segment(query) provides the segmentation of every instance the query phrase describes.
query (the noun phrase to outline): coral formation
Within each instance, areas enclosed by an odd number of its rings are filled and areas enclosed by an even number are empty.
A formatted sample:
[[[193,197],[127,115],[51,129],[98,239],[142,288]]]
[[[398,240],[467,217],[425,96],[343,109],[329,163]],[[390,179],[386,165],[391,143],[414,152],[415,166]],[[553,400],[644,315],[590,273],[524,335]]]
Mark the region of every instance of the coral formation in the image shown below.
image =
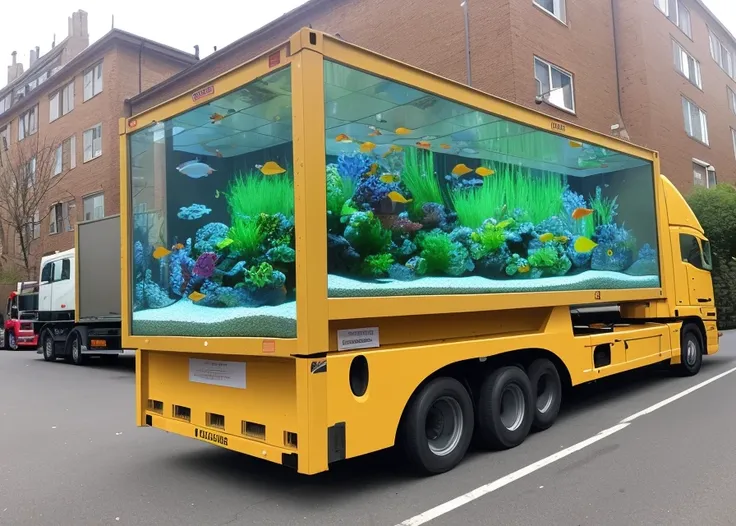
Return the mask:
[[[177,215],[178,219],[190,220],[194,220],[199,219],[205,215],[209,214],[213,210],[201,204],[195,203],[187,207],[181,207]]]

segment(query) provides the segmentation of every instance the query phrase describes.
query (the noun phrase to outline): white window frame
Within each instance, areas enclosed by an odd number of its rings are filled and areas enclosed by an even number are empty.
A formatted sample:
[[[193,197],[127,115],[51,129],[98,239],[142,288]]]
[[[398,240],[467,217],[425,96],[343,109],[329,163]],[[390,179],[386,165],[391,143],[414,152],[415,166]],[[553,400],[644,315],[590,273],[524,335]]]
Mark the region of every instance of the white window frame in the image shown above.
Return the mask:
[[[553,106],[569,113],[575,114],[576,108],[574,79],[573,74],[537,56],[534,56],[534,76],[537,83],[537,95],[542,96],[547,103]],[[562,87],[554,88],[552,82],[552,70],[555,70],[562,75],[569,77],[570,81],[570,87],[572,103],[572,107],[568,108],[565,104],[564,99],[564,90]],[[550,88],[549,93],[543,93],[543,85],[541,81],[537,76],[537,62],[547,67],[547,77],[546,81]],[[553,95],[558,93],[562,94],[561,101],[553,100]],[[559,97],[554,97],[556,99]]]
[[[732,126],[731,128],[732,140],[734,151],[734,156],[736,159],[736,131]]]
[[[62,173],[63,167],[63,143],[56,148],[55,155],[55,159],[53,175],[54,177]]]
[[[709,145],[709,141],[707,125],[707,113],[698,106],[695,103],[683,96],[682,97],[683,116],[685,129],[688,136],[693,139],[706,145]],[[692,118],[693,120],[693,108],[697,109],[700,121],[700,125],[703,137],[699,137],[694,134]],[[687,112],[684,110],[687,104]]]
[[[9,93],[5,96],[6,97],[0,98],[0,114],[2,114],[9,110],[12,105],[12,93],[13,92]]]
[[[85,163],[102,156],[102,122],[82,132],[83,134],[84,151],[83,162]]]
[[[18,140],[21,141],[30,136],[34,135],[38,130],[38,105],[36,105],[31,108],[19,116],[18,123]]]
[[[7,151],[10,145],[10,137],[11,139],[10,130],[10,124],[8,124],[3,127],[0,127],[0,151]]]
[[[693,171],[693,184],[696,186],[703,186],[708,189],[717,185],[717,174],[715,168],[709,163],[696,158],[692,158],[693,168],[696,166],[696,165],[702,168],[705,177],[702,184],[695,182],[695,176],[696,172],[694,168]],[[710,183],[711,173],[713,178],[713,184]]]
[[[675,4],[676,12],[676,18],[675,23],[678,27],[688,38],[692,39],[692,19],[690,11],[680,0],[676,0]],[[683,25],[683,19],[687,19],[687,30]],[[681,16],[683,12],[688,14],[686,17]]]
[[[654,0],[654,4],[656,8],[660,10],[665,16],[669,16],[669,0]]]
[[[736,91],[735,91],[729,86],[727,86],[727,95],[730,109],[736,116]]]
[[[553,4],[552,11],[540,4],[541,0],[532,0],[534,5],[546,13],[555,18],[564,24],[566,24],[566,0],[552,0]]]
[[[34,155],[26,165],[26,171],[25,176],[27,183],[28,189],[34,186],[36,182],[36,158]]]
[[[53,122],[62,116],[66,115],[74,109],[74,81],[71,81],[66,85],[51,96],[49,104],[49,122]]]
[[[702,90],[702,82],[701,67],[699,61],[684,48],[683,46],[673,39],[673,46],[674,62],[676,70],[698,88]]]
[[[83,100],[86,102],[103,91],[103,61],[99,62],[84,72],[83,79]]]
[[[104,192],[90,195],[83,197],[83,216],[85,221],[105,218],[104,203]],[[90,217],[88,217],[87,206],[89,202],[91,208]]]
[[[733,53],[709,27],[709,47],[711,56],[723,71],[727,73],[730,77],[734,77]]]

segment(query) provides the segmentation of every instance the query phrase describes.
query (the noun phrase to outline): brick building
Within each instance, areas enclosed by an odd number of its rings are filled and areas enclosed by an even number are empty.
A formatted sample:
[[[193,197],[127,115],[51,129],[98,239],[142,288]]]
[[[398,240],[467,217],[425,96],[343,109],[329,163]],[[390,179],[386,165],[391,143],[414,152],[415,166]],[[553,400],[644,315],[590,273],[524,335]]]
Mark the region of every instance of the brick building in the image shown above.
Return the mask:
[[[117,29],[112,30],[90,46],[86,11],[77,11],[69,19],[69,36],[42,56],[38,48],[31,50],[29,67],[26,72],[13,51],[13,62],[8,68],[8,84],[0,90],[0,147],[9,148],[8,156],[25,140],[38,134],[35,139],[57,147],[54,171],[63,177],[34,216],[35,223],[28,227],[34,238],[31,247],[33,264],[37,265],[41,254],[49,251],[69,249],[74,245],[73,234],[75,222],[119,213],[119,147],[118,120],[123,110],[124,100],[151,87],[196,62],[195,56]],[[6,227],[2,241],[3,254],[13,260],[21,255],[17,234]]]
[[[695,184],[712,184],[716,179],[736,183],[736,94],[736,40],[700,0],[489,0],[485,1],[403,0],[400,4],[387,0],[312,0],[130,100],[129,113],[136,114],[175,95],[191,89],[282,42],[301,27],[308,26],[460,82],[467,82],[466,54],[469,50],[473,86],[489,93],[604,133],[614,134],[662,152],[662,169],[685,193]],[[468,15],[469,33],[466,46],[465,7]]]

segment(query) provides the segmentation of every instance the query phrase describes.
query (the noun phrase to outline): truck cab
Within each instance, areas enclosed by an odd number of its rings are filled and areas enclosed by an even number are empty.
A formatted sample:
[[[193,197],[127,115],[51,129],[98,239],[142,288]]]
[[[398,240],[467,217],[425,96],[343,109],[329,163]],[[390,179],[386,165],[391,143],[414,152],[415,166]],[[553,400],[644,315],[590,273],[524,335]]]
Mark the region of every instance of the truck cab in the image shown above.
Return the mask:
[[[74,298],[75,288],[74,263],[75,255],[73,249],[44,256],[41,261],[41,269],[38,306],[39,314],[38,321],[42,322],[68,320],[74,320],[74,314],[75,302]]]
[[[24,291],[22,286],[19,285],[19,290],[10,292],[7,302],[6,307],[4,326],[4,335],[3,344],[5,349],[17,350],[21,348],[33,348],[37,347],[38,340],[33,328],[33,322],[37,319],[38,299],[38,293],[34,291]]]

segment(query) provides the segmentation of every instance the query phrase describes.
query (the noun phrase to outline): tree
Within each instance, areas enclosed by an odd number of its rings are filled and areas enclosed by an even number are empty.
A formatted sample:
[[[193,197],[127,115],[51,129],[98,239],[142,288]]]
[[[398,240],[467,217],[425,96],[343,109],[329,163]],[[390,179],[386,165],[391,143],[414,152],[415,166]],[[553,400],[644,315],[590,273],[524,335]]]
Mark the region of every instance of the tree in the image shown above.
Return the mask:
[[[61,143],[41,136],[37,133],[9,146],[0,143],[0,238],[4,241],[8,240],[7,234],[13,232],[18,236],[20,251],[20,262],[28,279],[31,278],[32,270],[35,263],[31,250],[34,243],[40,236],[40,225],[50,212],[47,202],[58,193],[57,187],[66,174],[61,157]]]

